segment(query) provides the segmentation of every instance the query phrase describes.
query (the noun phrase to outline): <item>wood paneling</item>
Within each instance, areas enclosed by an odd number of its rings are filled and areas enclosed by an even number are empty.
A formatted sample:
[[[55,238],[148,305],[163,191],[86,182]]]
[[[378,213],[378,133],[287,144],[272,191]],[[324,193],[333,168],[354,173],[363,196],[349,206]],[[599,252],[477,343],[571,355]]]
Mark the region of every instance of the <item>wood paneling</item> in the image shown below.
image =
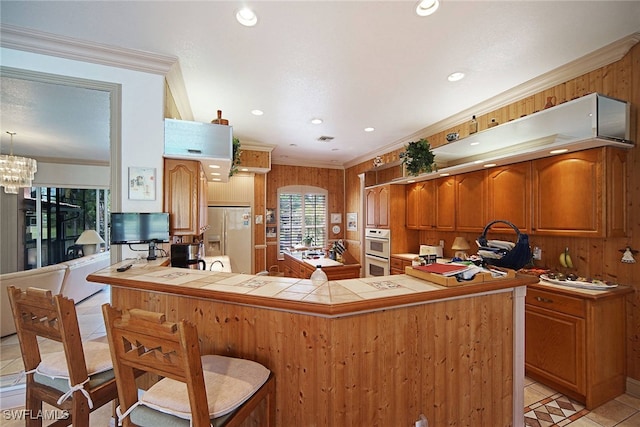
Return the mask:
[[[411,426],[422,412],[433,425],[512,426],[513,358],[513,296],[507,292],[444,301],[337,318],[327,318],[179,296],[113,287],[112,302],[117,307],[136,307],[165,312],[169,321],[186,319],[197,324],[202,352],[249,358],[265,365],[274,372],[276,378],[277,426],[283,426]]]
[[[271,165],[270,152],[265,151],[247,150],[241,147],[240,162],[240,168],[254,168],[266,171],[270,169]]]
[[[344,175],[344,171],[340,169],[333,169],[317,168],[282,165],[272,165],[272,169],[266,176],[266,207],[277,209],[277,191],[279,187],[294,185],[314,186],[328,190],[328,213],[340,213],[343,221],[340,225],[341,229],[340,233],[333,234],[329,229],[329,239],[334,240],[344,238],[345,226],[344,221],[346,217],[344,206],[344,195],[345,188]],[[277,251],[267,250],[267,265],[277,265]],[[269,239],[269,242],[275,242],[277,239]]]

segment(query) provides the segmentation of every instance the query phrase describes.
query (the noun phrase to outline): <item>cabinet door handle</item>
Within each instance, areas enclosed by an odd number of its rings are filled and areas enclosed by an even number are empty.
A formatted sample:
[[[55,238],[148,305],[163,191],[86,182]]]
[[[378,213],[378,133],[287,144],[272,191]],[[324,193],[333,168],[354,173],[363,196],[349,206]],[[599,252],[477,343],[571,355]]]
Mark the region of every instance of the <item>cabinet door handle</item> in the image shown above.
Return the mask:
[[[534,298],[537,300],[537,301],[547,303],[553,303],[553,300],[551,299],[546,298],[537,296],[539,297]]]

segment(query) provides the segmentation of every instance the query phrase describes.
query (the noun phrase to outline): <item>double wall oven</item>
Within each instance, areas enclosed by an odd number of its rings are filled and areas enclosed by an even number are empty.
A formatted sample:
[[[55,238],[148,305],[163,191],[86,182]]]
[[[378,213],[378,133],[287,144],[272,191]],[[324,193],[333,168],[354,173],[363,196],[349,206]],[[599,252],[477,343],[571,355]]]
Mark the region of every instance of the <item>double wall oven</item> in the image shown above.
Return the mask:
[[[364,238],[365,246],[365,277],[380,276],[385,276],[390,274],[390,230],[386,229],[366,229]]]

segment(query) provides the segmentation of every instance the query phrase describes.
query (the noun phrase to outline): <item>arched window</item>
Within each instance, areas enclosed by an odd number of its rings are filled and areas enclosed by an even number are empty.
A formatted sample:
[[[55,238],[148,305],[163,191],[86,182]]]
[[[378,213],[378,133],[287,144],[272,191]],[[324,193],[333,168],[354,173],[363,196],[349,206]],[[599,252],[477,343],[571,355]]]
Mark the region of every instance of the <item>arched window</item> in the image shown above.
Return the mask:
[[[328,191],[322,188],[309,186],[287,186],[278,188],[278,214],[279,222],[278,237],[280,251],[301,246],[325,247],[327,242],[327,205]]]

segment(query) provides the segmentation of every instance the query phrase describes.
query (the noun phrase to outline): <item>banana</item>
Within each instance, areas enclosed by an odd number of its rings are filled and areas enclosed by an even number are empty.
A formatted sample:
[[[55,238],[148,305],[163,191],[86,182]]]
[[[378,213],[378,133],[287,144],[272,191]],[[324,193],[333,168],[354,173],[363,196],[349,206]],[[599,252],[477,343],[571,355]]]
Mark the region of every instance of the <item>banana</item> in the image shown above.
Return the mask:
[[[567,247],[564,252],[560,254],[559,261],[562,266],[566,268],[573,268],[573,265],[571,257],[569,253],[569,248]]]

